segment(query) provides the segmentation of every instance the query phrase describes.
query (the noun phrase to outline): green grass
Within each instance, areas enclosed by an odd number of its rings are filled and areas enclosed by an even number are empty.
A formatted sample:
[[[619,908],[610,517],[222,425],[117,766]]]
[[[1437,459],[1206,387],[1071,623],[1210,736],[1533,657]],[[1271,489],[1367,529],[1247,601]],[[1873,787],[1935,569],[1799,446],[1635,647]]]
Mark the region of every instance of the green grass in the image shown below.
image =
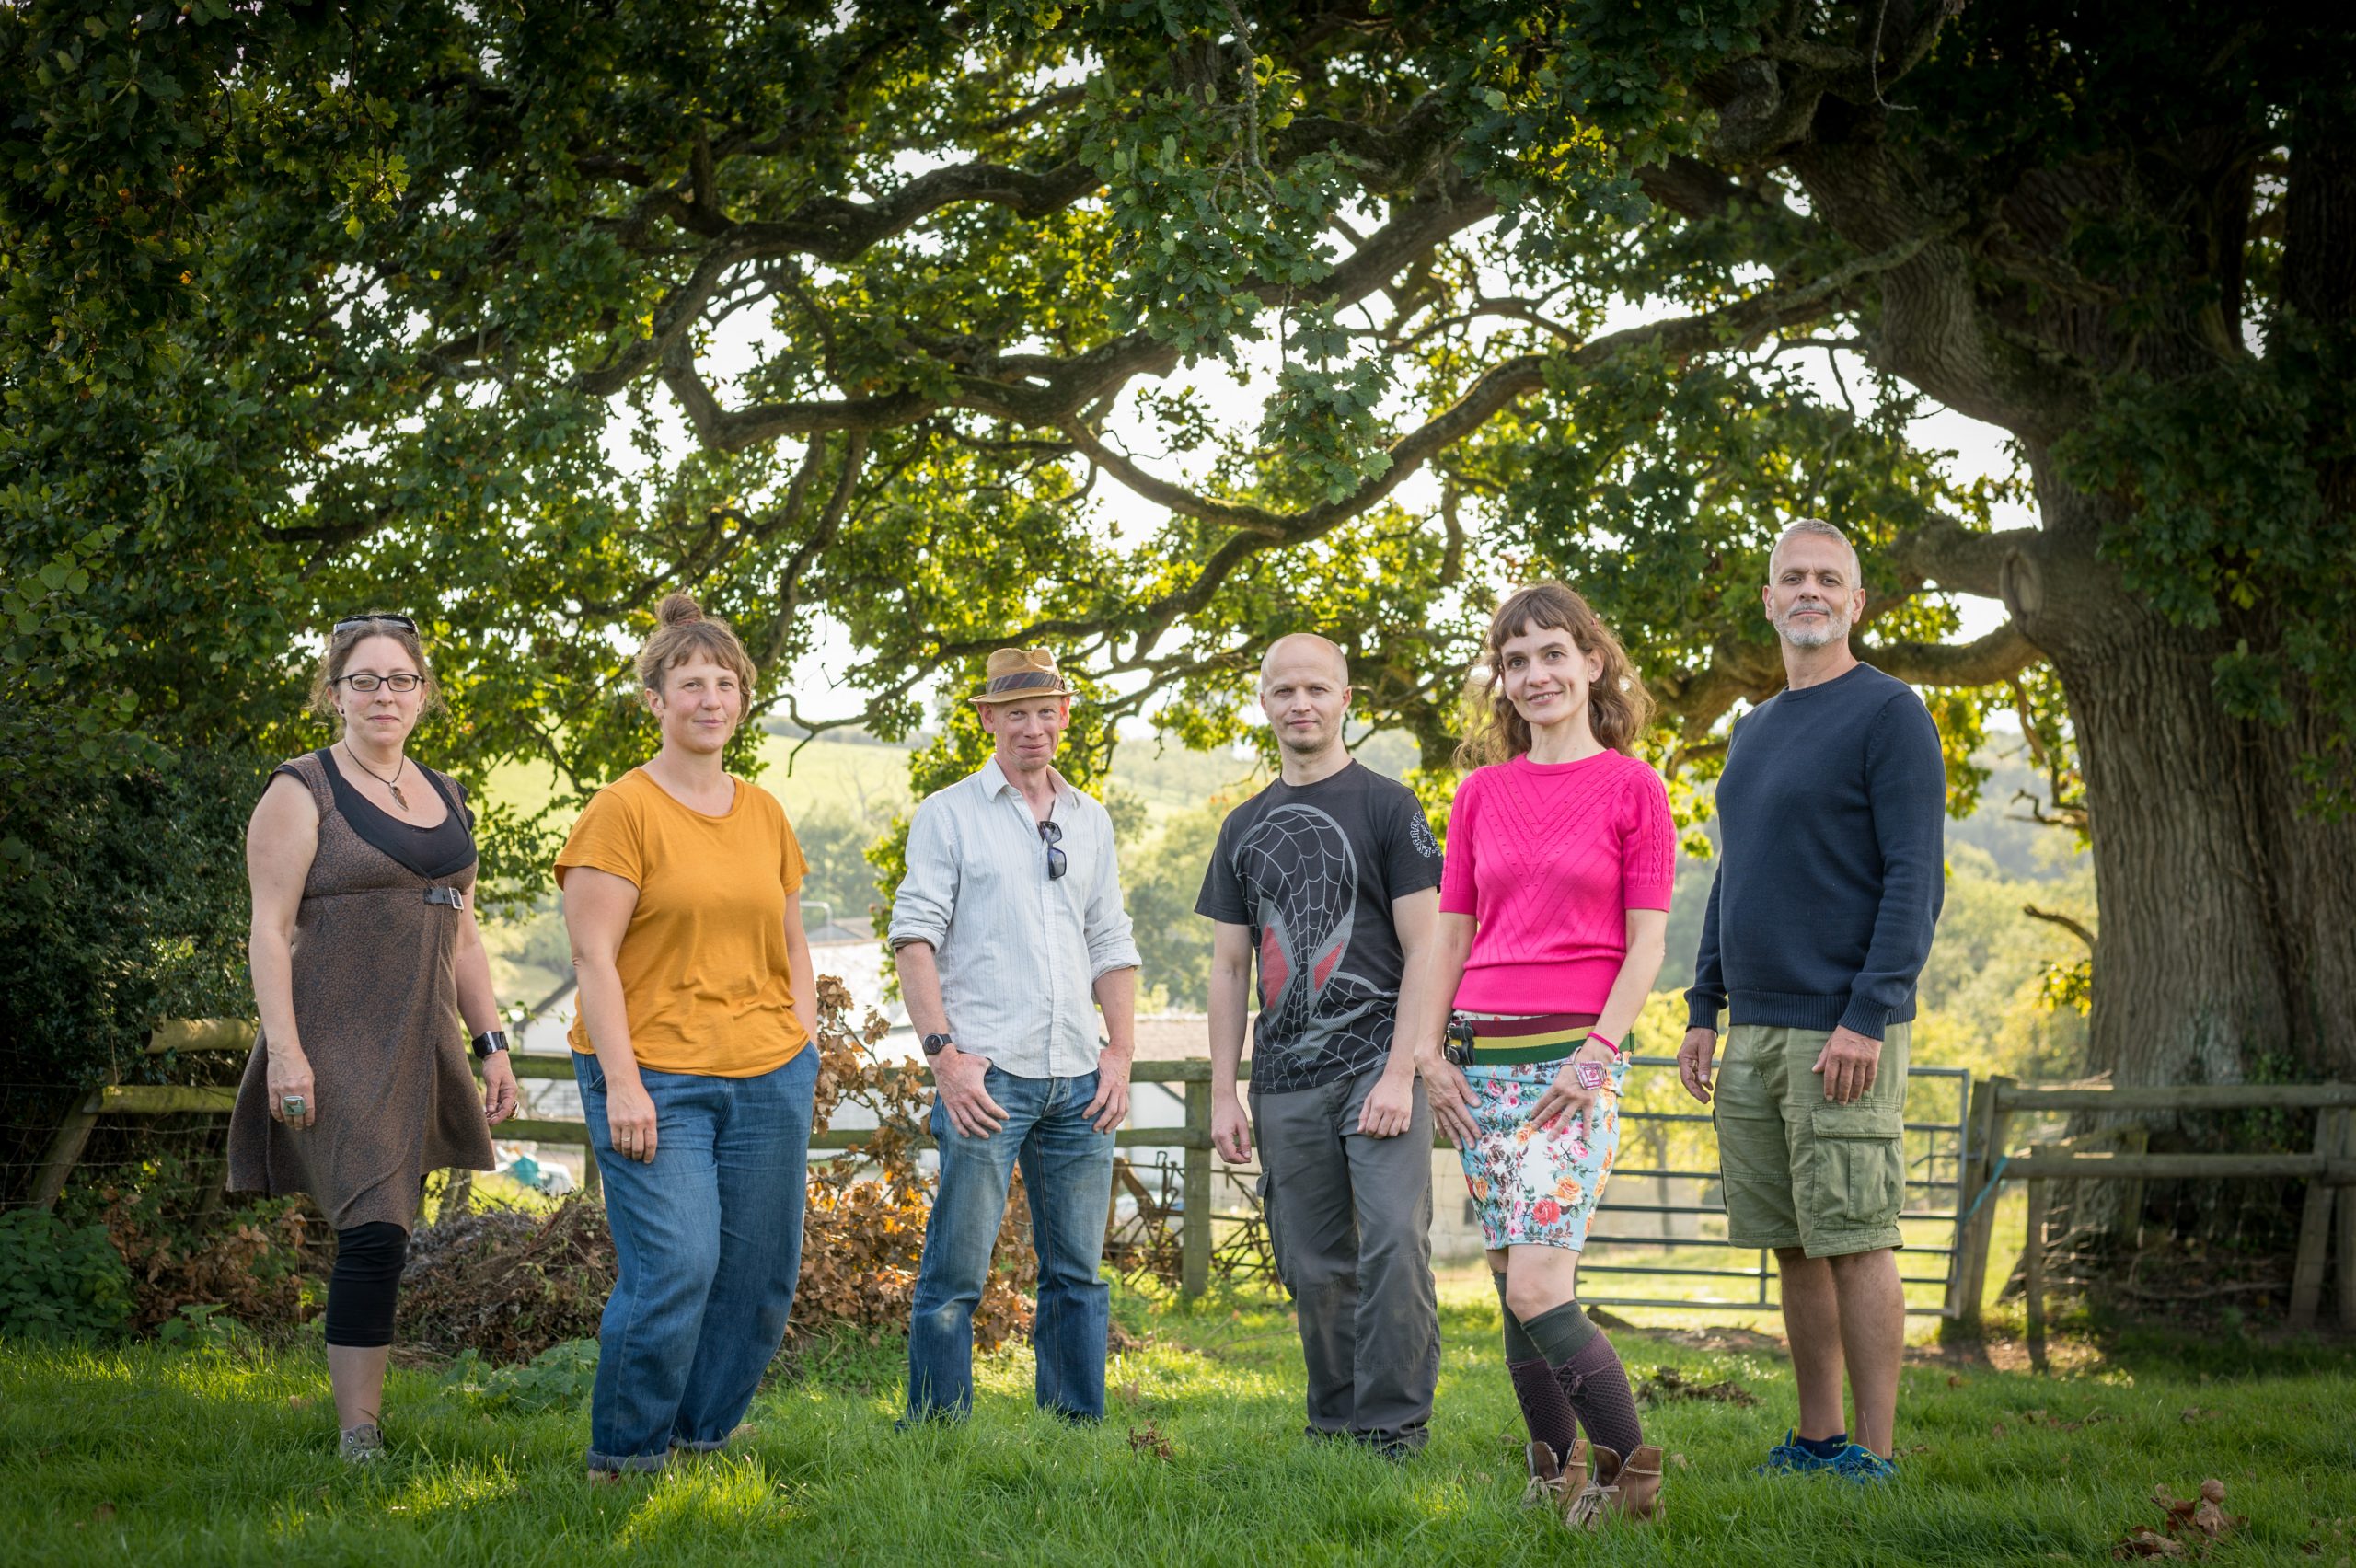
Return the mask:
[[[2356,1534],[2356,1379],[2346,1354],[2316,1344],[2137,1345],[2050,1378],[1926,1359],[1907,1367],[1901,1406],[1902,1484],[1870,1492],[1817,1480],[1754,1480],[1749,1470],[1791,1419],[1788,1376],[1775,1349],[1744,1334],[1615,1334],[1634,1372],[1672,1366],[1697,1382],[1730,1378],[1759,1397],[1755,1408],[1684,1401],[1647,1412],[1647,1434],[1673,1453],[1664,1524],[1573,1541],[1542,1516],[1519,1511],[1519,1421],[1497,1359],[1495,1307],[1460,1291],[1445,1304],[1445,1365],[1431,1447],[1404,1467],[1300,1438],[1299,1353],[1284,1309],[1262,1300],[1222,1301],[1189,1313],[1123,1294],[1116,1311],[1149,1344],[1114,1360],[1111,1417],[1099,1429],[1069,1429],[1031,1412],[1027,1350],[984,1358],[976,1418],[964,1427],[897,1435],[898,1342],[829,1341],[756,1400],[759,1434],[744,1452],[684,1461],[656,1481],[592,1488],[579,1473],[585,1414],[493,1412],[431,1369],[396,1374],[387,1412],[393,1454],[373,1470],[348,1471],[334,1457],[322,1357],[311,1341],[231,1351],[0,1346],[0,1551],[6,1562],[491,1563],[659,1562],[1189,1563],[1755,1562],[1771,1564],[2100,1561],[2131,1524],[2155,1523],[2154,1482],[2185,1494],[2213,1475],[2247,1522],[2209,1561],[2228,1563],[2337,1560]],[[1168,1458],[1131,1445],[1149,1428],[1168,1443]]]

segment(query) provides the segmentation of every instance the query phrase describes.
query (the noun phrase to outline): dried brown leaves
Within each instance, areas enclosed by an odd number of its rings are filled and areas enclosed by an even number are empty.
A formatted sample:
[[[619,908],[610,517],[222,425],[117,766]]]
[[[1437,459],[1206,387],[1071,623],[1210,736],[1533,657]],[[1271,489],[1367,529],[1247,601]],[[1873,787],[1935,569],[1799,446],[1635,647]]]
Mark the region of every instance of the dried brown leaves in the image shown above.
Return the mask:
[[[2113,1558],[2122,1560],[2201,1556],[2246,1519],[2224,1512],[2225,1487],[2213,1477],[2201,1482],[2196,1498],[2177,1499],[2165,1483],[2154,1485],[2151,1500],[2163,1513],[2163,1527],[2134,1526],[2112,1550]]]

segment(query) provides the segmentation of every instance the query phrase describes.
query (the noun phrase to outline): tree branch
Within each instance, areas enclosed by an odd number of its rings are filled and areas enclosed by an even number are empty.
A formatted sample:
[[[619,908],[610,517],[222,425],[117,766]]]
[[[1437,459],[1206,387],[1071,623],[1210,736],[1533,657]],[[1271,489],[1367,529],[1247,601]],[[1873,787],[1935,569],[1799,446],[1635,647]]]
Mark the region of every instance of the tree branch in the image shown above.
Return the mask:
[[[2021,906],[2023,915],[2061,927],[2074,935],[2092,951],[2097,947],[2096,934],[2081,922],[2068,916],[2046,910],[2033,905],[2026,904]]]
[[[1971,642],[1958,645],[1912,642],[1885,644],[1859,650],[1860,658],[1886,674],[1912,684],[1938,686],[1976,686],[2000,684],[2041,661],[2043,654],[2013,622],[2008,622]]]

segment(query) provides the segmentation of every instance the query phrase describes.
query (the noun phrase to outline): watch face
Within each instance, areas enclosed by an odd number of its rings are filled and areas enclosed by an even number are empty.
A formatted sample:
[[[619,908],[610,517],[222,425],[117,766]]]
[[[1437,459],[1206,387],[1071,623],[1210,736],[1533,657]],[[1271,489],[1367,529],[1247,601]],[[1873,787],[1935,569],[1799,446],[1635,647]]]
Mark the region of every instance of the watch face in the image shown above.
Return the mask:
[[[926,1055],[937,1055],[952,1043],[952,1036],[944,1033],[924,1035],[920,1043]]]

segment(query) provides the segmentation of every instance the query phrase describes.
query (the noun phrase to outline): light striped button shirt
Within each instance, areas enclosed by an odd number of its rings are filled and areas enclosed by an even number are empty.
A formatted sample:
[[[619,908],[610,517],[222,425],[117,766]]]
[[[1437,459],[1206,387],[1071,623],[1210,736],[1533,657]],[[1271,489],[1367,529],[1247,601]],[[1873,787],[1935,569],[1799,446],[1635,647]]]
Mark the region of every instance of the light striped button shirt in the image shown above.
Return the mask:
[[[1022,1078],[1076,1077],[1096,1070],[1098,1051],[1094,981],[1108,972],[1140,964],[1119,885],[1111,820],[1102,804],[1057,778],[1053,818],[1061,827],[1067,875],[1049,880],[1047,850],[1029,805],[993,756],[980,770],[927,798],[917,810],[907,845],[907,872],[895,894],[888,936],[893,948],[921,940],[934,948],[949,1025],[959,1050],[986,1057],[1003,1071]]]

